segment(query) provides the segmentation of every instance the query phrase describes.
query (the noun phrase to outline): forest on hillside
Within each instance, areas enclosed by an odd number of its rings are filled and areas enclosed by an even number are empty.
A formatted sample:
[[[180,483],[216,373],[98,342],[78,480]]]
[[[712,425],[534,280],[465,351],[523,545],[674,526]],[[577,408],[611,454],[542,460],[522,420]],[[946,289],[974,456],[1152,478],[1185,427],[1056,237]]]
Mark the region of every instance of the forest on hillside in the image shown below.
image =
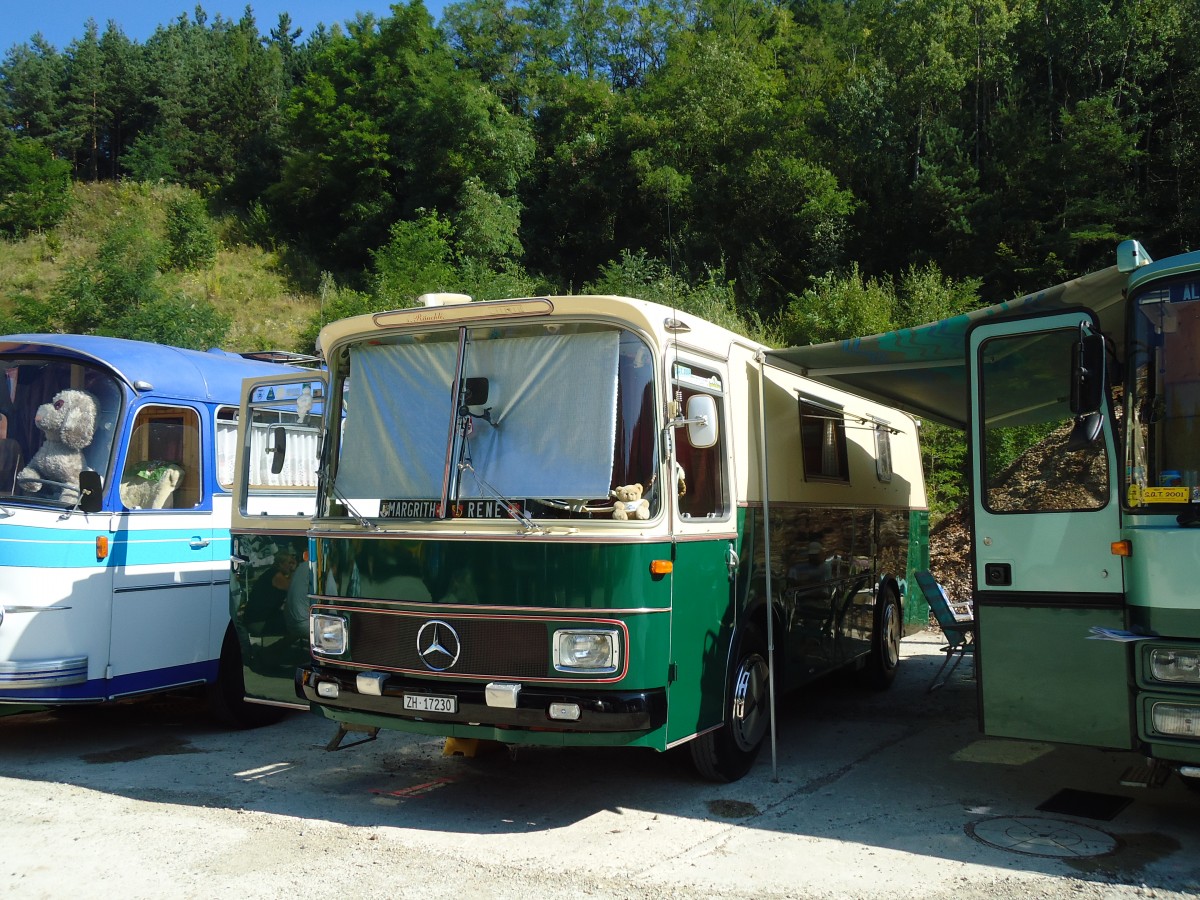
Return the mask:
[[[468,0],[447,6],[440,24],[415,0],[379,19],[369,16],[304,35],[284,16],[261,28],[249,7],[237,22],[196,10],[163,25],[143,43],[130,41],[117,22],[89,23],[60,51],[36,35],[4,52],[0,76],[0,228],[13,237],[53,225],[67,201],[66,180],[174,183],[198,192],[214,212],[236,215],[254,240],[285,242],[371,302],[403,305],[422,290],[471,288],[486,295],[521,289],[571,291],[607,278],[674,278],[681,290],[711,294],[745,321],[790,341],[818,340],[923,320],[977,302],[993,302],[1110,264],[1115,241],[1135,235],[1159,256],[1194,246],[1200,211],[1200,69],[1190,59],[1187,23],[1196,21],[1197,0],[521,0]]]

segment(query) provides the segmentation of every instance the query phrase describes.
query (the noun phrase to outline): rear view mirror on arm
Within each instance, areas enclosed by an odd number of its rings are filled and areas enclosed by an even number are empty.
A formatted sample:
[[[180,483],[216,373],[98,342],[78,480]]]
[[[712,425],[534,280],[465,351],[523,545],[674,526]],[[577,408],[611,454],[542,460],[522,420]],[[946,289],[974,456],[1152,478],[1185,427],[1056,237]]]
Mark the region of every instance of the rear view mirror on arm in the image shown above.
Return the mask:
[[[689,443],[694,447],[700,449],[712,447],[716,444],[719,436],[717,410],[715,399],[709,394],[696,394],[689,398],[687,402],[685,422],[687,429]]]
[[[1070,401],[1071,412],[1076,415],[1084,415],[1102,410],[1105,385],[1105,347],[1103,335],[1099,333],[1086,332],[1081,324],[1081,333],[1079,342],[1073,347],[1072,360]]]
[[[286,449],[287,435],[286,430],[283,426],[279,426],[274,429],[274,437],[273,446],[267,450],[273,454],[270,469],[272,474],[278,474],[282,471],[286,455]]]
[[[1093,443],[1099,438],[1104,420],[1103,409],[1106,384],[1105,357],[1106,351],[1103,335],[1089,330],[1086,323],[1081,323],[1079,341],[1072,347],[1072,364],[1070,378],[1070,408],[1075,417],[1075,425],[1066,447],[1069,451],[1081,449]]]

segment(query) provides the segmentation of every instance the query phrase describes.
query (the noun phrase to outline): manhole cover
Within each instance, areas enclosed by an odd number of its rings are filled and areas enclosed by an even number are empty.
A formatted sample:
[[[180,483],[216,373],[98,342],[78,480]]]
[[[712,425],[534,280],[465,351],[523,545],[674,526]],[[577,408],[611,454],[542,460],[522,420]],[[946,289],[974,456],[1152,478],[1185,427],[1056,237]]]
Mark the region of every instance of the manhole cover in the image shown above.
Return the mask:
[[[1041,857],[1062,857],[1075,858],[1104,856],[1115,852],[1119,847],[1118,839],[1106,832],[1070,821],[1040,817],[1023,816],[990,818],[967,824],[965,828],[967,834],[983,844],[1003,850]]]

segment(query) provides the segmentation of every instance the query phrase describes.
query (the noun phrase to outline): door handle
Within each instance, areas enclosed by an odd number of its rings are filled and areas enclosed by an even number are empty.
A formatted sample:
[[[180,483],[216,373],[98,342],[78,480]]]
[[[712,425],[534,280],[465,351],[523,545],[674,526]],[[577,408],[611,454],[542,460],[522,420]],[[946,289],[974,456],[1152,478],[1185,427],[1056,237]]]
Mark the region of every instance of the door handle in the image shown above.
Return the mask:
[[[189,543],[190,549],[202,549],[209,546],[210,540],[197,536],[193,536]]]

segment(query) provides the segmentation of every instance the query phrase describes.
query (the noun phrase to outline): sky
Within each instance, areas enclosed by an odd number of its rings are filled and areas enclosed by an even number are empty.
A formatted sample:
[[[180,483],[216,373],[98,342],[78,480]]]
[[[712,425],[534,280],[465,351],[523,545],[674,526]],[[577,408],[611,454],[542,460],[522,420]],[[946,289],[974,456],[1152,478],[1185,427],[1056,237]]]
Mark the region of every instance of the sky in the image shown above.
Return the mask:
[[[191,18],[197,4],[202,7],[211,21],[219,14],[226,19],[239,20],[247,4],[251,6],[259,32],[265,35],[274,27],[281,12],[288,12],[295,27],[304,29],[301,41],[321,22],[330,25],[352,20],[358,12],[371,13],[381,18],[390,14],[390,0],[164,0],[109,0],[99,3],[94,0],[0,0],[0,58],[15,44],[26,42],[38,31],[59,51],[83,34],[87,18],[94,18],[102,34],[111,18],[132,41],[143,43],[161,25],[169,24],[184,12]],[[424,0],[436,22],[447,0]]]

